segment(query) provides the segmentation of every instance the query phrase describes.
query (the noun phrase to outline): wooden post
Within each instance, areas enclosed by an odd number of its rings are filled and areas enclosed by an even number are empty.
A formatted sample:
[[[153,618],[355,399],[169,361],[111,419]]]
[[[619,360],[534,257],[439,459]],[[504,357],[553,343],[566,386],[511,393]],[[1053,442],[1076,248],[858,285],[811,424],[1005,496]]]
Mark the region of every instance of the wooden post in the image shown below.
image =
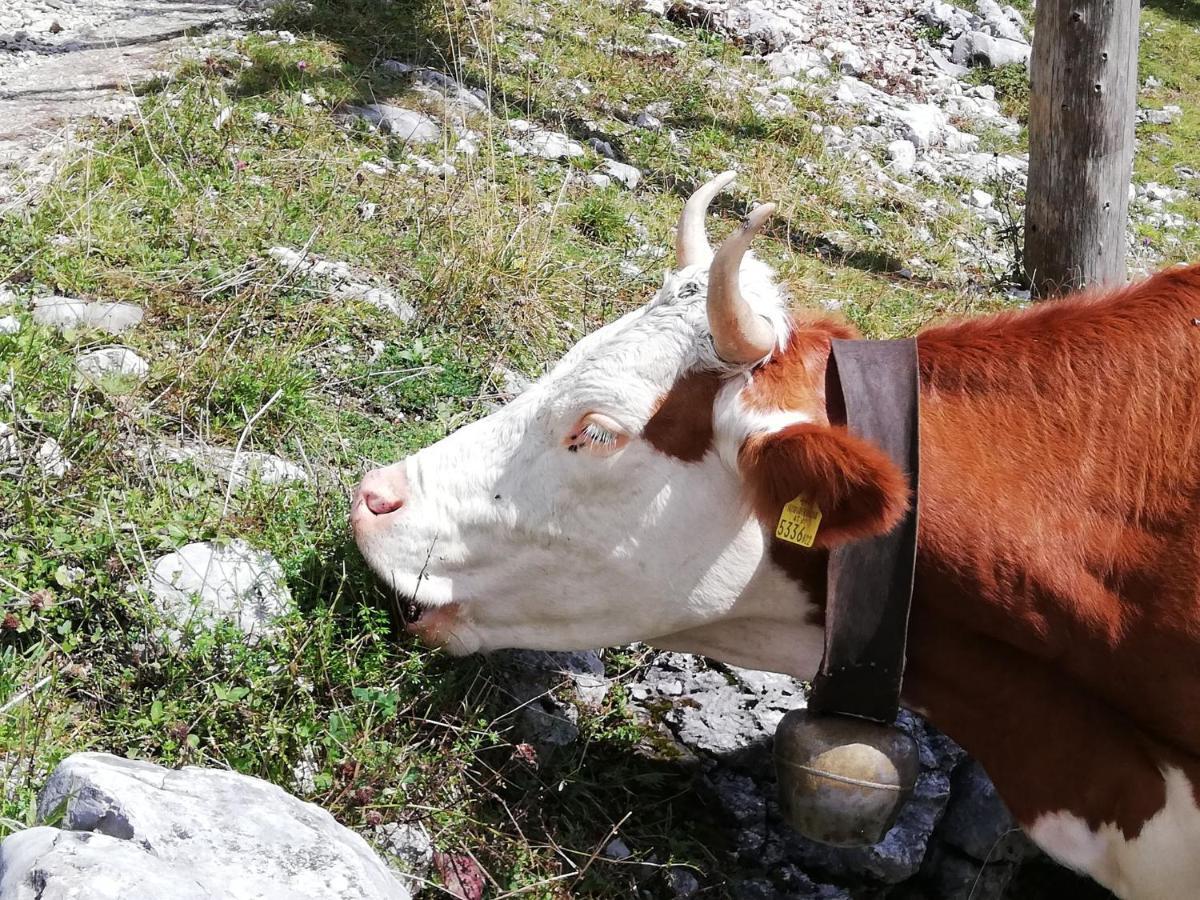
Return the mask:
[[[1039,0],[1030,66],[1031,84],[1029,127],[1030,158],[1026,200],[1024,265],[1036,297],[1046,297],[1082,286],[1125,282],[1128,200],[1133,155],[1137,80],[1138,0]]]

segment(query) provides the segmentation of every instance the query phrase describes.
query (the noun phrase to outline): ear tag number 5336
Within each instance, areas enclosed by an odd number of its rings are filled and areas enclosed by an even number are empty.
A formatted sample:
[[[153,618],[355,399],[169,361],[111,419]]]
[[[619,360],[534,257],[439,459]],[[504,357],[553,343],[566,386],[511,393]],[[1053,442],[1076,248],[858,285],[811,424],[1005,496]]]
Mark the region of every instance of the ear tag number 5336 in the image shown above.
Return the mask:
[[[808,548],[813,546],[821,519],[821,512],[814,502],[804,496],[799,496],[787,503],[783,508],[775,533],[778,539]]]

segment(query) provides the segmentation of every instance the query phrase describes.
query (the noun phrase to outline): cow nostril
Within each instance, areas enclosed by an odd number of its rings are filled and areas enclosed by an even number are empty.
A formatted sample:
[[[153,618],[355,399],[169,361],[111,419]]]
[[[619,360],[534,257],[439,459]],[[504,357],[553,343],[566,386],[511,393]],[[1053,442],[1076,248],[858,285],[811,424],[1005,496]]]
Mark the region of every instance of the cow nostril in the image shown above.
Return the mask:
[[[391,513],[401,508],[404,504],[403,498],[396,496],[391,496],[366,490],[363,495],[363,500],[369,510],[376,515],[383,515]]]

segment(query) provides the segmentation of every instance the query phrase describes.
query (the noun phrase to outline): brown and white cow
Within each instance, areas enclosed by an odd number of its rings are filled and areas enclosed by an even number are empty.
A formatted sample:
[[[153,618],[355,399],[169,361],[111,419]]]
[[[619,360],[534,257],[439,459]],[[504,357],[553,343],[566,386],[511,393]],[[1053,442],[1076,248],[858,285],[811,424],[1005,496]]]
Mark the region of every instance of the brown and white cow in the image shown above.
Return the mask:
[[[1200,268],[1179,268],[1126,288],[928,328],[919,335],[922,453],[918,563],[904,698],[982,761],[1012,811],[1042,849],[1129,899],[1200,898],[1200,294]],[[712,255],[702,221],[711,198],[733,179],[727,172],[696,192],[680,218],[675,269],[651,302],[580,341],[553,370],[508,406],[409,458],[367,474],[353,502],[352,527],[367,562],[412,606],[412,632],[457,654],[503,647],[574,649],[641,641],[750,667],[810,677],[821,659],[825,551],[836,544],[891,529],[911,500],[904,477],[883,453],[828,421],[823,385],[831,338],[853,336],[850,326],[817,312],[790,312],[767,266],[745,251],[771,209],[763,206]],[[824,516],[812,551],[772,538],[782,504],[802,494],[815,499]]]

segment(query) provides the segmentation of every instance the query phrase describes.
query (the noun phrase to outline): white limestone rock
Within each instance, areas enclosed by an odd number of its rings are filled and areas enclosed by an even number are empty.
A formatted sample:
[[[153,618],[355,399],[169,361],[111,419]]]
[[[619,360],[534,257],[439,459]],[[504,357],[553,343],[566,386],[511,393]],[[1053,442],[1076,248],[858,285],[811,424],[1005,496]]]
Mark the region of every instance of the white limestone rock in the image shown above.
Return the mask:
[[[417,313],[412,306],[390,290],[372,285],[365,274],[357,272],[346,262],[325,260],[312,254],[303,254],[290,248],[281,246],[268,249],[267,255],[286,270],[286,274],[310,278],[323,284],[335,299],[355,300],[365,302],[391,313],[406,322],[412,320]]]
[[[174,865],[158,858],[134,842],[91,831],[67,831],[45,826],[38,826],[15,833],[0,843],[0,900],[43,900],[48,897],[70,900],[132,900],[218,900],[216,895],[190,878],[182,877]]]
[[[274,454],[256,451],[237,451],[233,449],[203,445],[177,447],[164,446],[150,452],[172,463],[190,463],[202,470],[211,472],[232,485],[236,489],[254,480],[269,485],[304,482],[308,481],[308,474],[303,468]]]
[[[9,336],[19,334],[21,327],[20,322],[15,316],[9,315],[0,318],[0,335]]]
[[[0,421],[0,463],[11,461],[17,459],[18,455],[18,444],[15,432],[10,425]]]
[[[428,144],[442,142],[442,128],[437,122],[427,115],[418,111],[396,106],[389,104],[373,103],[360,106],[352,106],[347,109],[347,113],[361,119],[380,131],[391,135],[404,143],[413,144]]]
[[[100,753],[77,753],[60,763],[39,795],[38,815],[42,822],[62,812],[59,828],[37,828],[15,834],[0,845],[0,900],[75,900],[177,900],[248,900],[270,897],[274,900],[409,900],[411,893],[357,834],[338,824],[326,810],[294,798],[273,784],[229,771],[189,767],[177,770]]]
[[[898,174],[910,174],[915,164],[917,156],[916,147],[910,140],[898,139],[887,144],[887,155],[889,162],[889,167]]]
[[[599,167],[600,171],[629,189],[636,188],[642,177],[642,173],[637,167],[606,158]]]
[[[1030,44],[1001,37],[996,37],[980,31],[966,32],[955,41],[951,51],[951,60],[961,65],[980,65],[993,68],[1005,65],[1016,64],[1027,65],[1031,54]]]
[[[170,642],[178,642],[182,628],[190,623],[208,627],[220,620],[230,620],[251,637],[269,633],[276,619],[292,609],[292,598],[281,567],[269,552],[255,549],[244,540],[236,539],[224,544],[201,542],[189,544],[158,559],[142,581],[142,587],[170,625],[163,636]]]
[[[149,375],[149,365],[145,359],[127,347],[114,346],[96,349],[78,357],[75,362],[76,371],[87,381],[98,384],[110,377],[144,380]]]
[[[33,303],[33,319],[37,324],[55,328],[63,332],[87,329],[94,329],[114,336],[122,334],[137,326],[144,316],[144,311],[138,306],[126,303],[89,301],[62,296],[48,296],[35,299]]]
[[[35,455],[35,462],[43,475],[53,478],[62,478],[71,468],[71,464],[67,458],[60,444],[54,438],[48,438],[41,445]]]

